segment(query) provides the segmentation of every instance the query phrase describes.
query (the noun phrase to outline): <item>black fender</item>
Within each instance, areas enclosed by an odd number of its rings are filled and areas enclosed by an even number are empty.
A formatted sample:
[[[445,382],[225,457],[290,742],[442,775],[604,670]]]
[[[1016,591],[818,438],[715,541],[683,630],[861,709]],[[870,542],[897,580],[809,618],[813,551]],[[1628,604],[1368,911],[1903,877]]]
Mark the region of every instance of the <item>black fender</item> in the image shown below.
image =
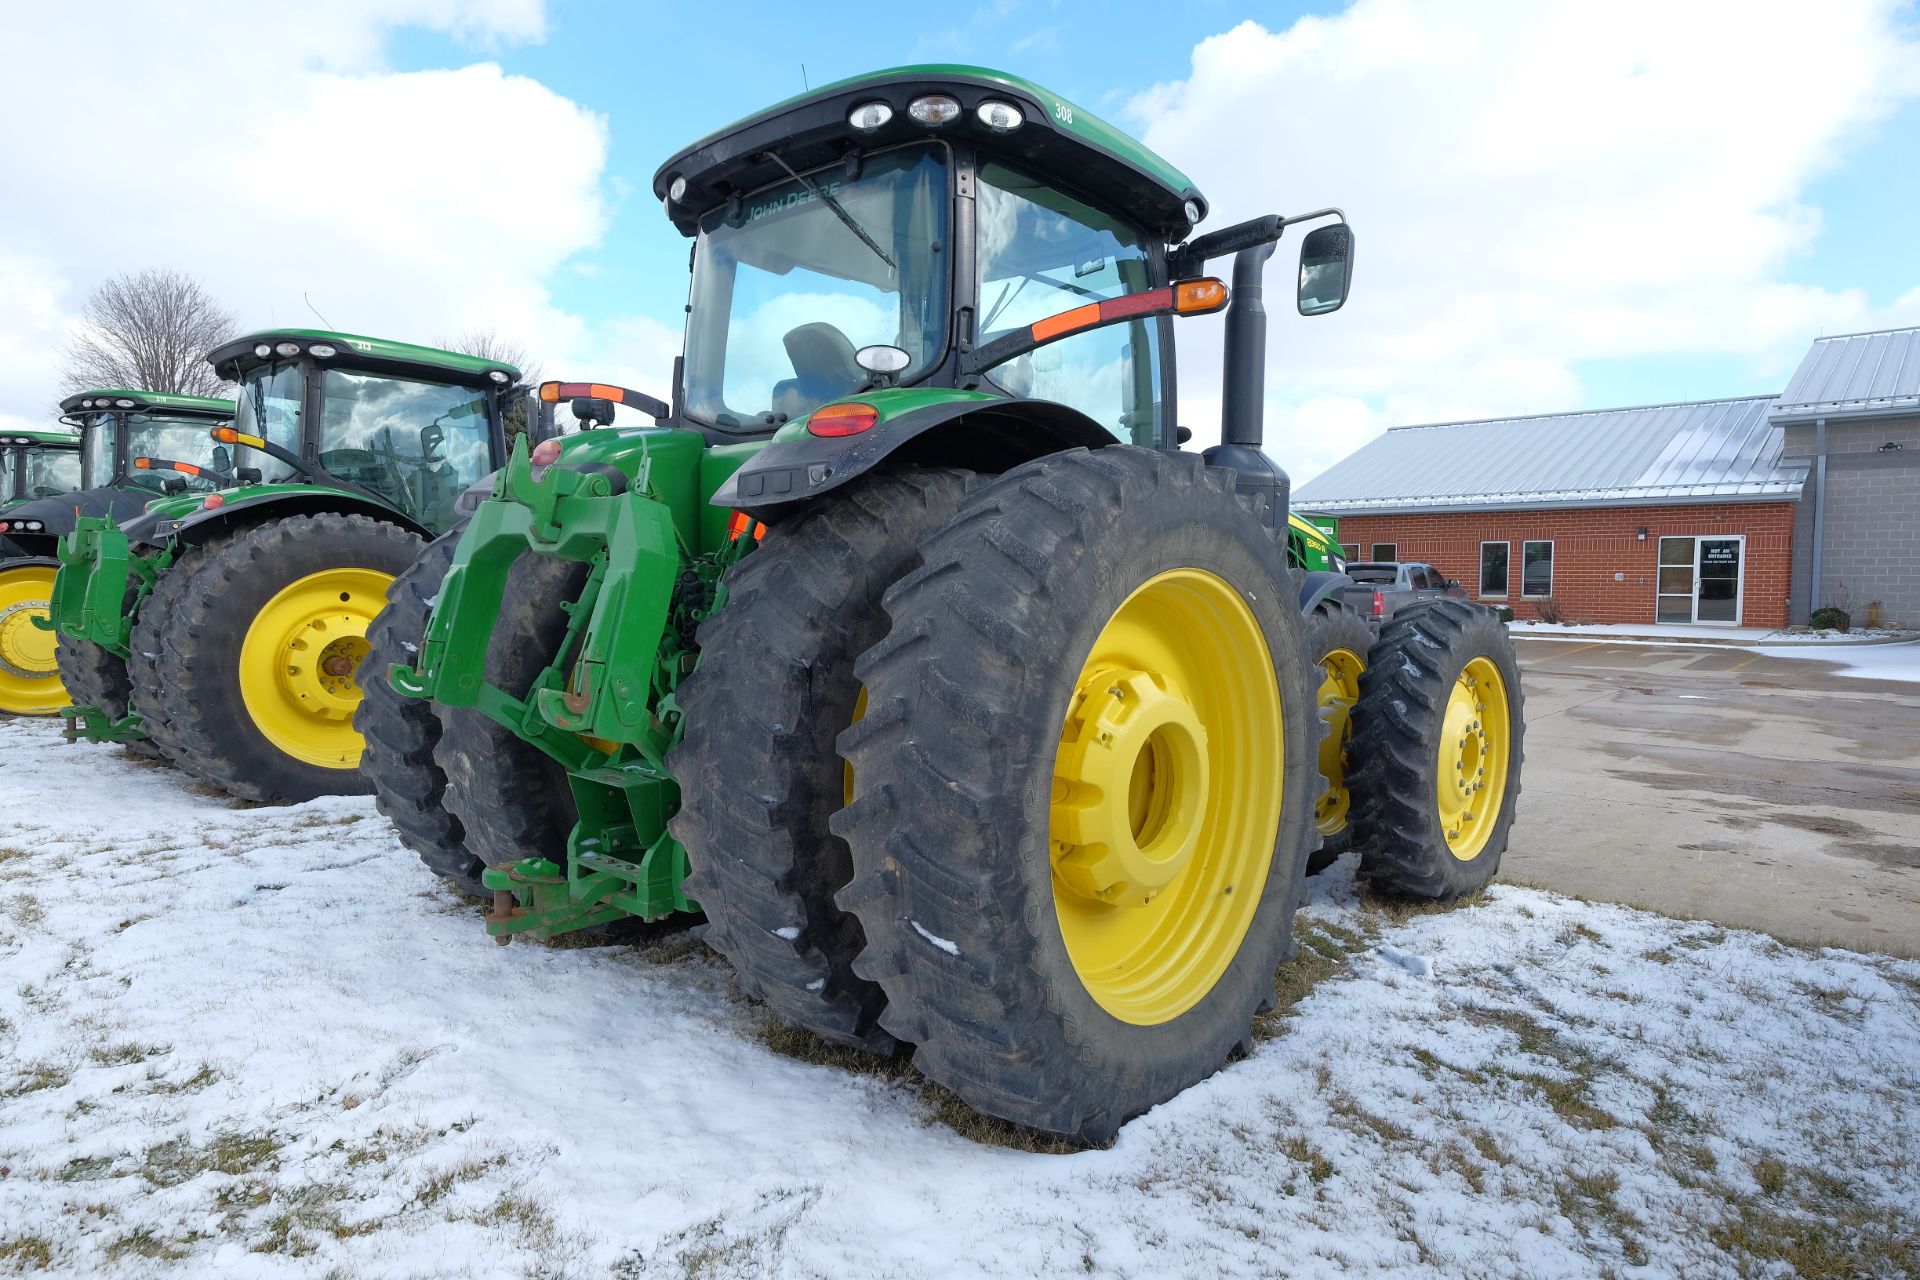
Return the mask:
[[[809,436],[770,444],[718,488],[710,501],[716,505],[740,509],[758,520],[773,523],[798,504],[828,493],[893,458],[916,465],[960,467],[983,472],[999,472],[1043,456],[1075,448],[1098,448],[1120,443],[1109,431],[1089,417],[1062,403],[1033,399],[971,400],[939,404],[898,414],[855,436],[827,438]]]
[[[1306,573],[1300,594],[1300,607],[1303,615],[1311,614],[1331,599],[1337,607],[1344,607],[1344,597],[1340,594],[1346,589],[1358,585],[1349,576],[1343,573],[1328,571],[1311,571]]]
[[[402,527],[430,542],[434,535],[425,527],[391,506],[344,491],[320,492],[306,490],[283,494],[265,494],[212,508],[201,507],[184,517],[167,520],[149,512],[121,526],[132,544],[158,546],[177,538],[188,545],[198,545],[231,529],[291,516],[326,513],[339,514],[359,514]]]
[[[118,524],[143,514],[147,503],[166,496],[159,491],[136,486],[116,486],[110,485],[31,501],[9,509],[2,518],[8,521],[39,520],[43,527],[40,533],[55,539],[73,531],[77,516],[110,517]]]

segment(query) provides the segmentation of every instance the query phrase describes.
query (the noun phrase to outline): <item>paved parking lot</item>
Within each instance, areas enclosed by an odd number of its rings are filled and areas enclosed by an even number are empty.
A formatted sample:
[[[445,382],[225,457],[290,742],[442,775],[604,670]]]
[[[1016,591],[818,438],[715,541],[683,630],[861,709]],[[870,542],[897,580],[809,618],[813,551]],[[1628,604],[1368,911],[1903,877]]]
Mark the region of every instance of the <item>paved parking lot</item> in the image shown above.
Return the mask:
[[[1840,677],[1829,663],[1728,649],[1518,638],[1529,718],[1524,790],[1503,879],[1766,931],[1797,941],[1920,956],[1920,685]]]

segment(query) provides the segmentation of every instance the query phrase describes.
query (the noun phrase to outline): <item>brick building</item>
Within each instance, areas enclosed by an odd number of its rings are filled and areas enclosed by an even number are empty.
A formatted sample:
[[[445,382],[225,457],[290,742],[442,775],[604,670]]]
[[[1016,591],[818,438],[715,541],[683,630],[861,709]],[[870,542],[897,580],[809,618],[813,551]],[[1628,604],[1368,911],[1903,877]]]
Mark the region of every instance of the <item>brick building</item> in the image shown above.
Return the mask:
[[[1568,621],[1779,627],[1791,617],[1795,518],[1809,463],[1784,456],[1782,431],[1768,419],[1774,396],[1391,429],[1293,494],[1296,510],[1335,515],[1348,558],[1425,561],[1458,579],[1480,602],[1509,605],[1518,617],[1538,617],[1552,603]]]

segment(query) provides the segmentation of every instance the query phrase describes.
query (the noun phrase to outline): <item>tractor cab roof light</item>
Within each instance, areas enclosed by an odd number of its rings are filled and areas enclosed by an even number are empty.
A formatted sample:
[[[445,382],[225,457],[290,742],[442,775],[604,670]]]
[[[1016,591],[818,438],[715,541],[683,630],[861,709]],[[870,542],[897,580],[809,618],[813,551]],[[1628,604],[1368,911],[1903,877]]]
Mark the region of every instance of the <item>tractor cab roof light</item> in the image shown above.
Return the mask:
[[[981,102],[976,109],[976,116],[981,123],[994,133],[1003,134],[1018,130],[1025,122],[1024,112],[1011,104],[994,100]]]
[[[668,194],[668,200],[676,202],[682,200],[685,196],[687,188],[687,181],[685,175],[677,175],[669,185]]]
[[[315,343],[309,349],[310,354],[320,359],[329,359],[337,354],[336,348],[330,344],[320,343]]]
[[[114,401],[114,405],[119,408],[128,409],[135,407],[135,401],[127,398],[121,398]]]
[[[498,369],[488,370],[488,378],[495,383],[504,385],[510,381],[509,375],[502,370]]]
[[[909,104],[908,113],[913,120],[922,125],[937,127],[950,123],[960,115],[961,107],[957,99],[943,94],[930,94],[915,99]]]
[[[276,344],[274,350],[283,357],[291,357],[300,354],[300,347],[295,342],[287,341]]]
[[[268,357],[272,354],[272,348],[269,344],[263,343],[259,343],[254,346],[253,351],[256,357],[264,359]]]
[[[849,126],[862,132],[871,132],[884,126],[893,118],[894,112],[892,106],[885,102],[873,101],[856,106],[849,112],[848,119]]]

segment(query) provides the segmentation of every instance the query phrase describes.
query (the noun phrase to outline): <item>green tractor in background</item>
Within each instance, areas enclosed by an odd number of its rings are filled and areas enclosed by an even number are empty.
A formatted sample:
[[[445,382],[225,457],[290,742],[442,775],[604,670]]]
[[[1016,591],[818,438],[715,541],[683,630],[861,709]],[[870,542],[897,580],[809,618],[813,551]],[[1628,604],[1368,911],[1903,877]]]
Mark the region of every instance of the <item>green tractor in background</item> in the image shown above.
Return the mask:
[[[429,540],[457,523],[464,494],[497,467],[504,452],[503,421],[520,374],[512,365],[437,349],[331,331],[273,330],[235,339],[207,356],[218,375],[240,384],[232,423],[212,435],[232,455],[234,488],[162,497],[132,520],[86,519],[61,544],[53,604],[60,672],[74,695],[68,735],[154,750],[209,785],[251,800],[288,801],[369,790],[358,769],[363,743],[350,722],[362,695],[355,675],[388,586]]]
[[[63,495],[81,488],[80,436],[74,433],[31,430],[0,430],[0,515],[23,502]]]
[[[0,516],[0,712],[53,715],[73,699],[63,686],[47,616],[58,567],[56,552],[60,539],[87,518],[112,523],[138,516],[150,501],[174,491],[209,491],[226,481],[226,452],[207,437],[210,426],[232,419],[234,404],[228,400],[125,389],[80,391],[61,402],[62,419],[79,430],[79,483],[70,491],[21,503]]]
[[[1298,309],[1308,316],[1338,309],[1351,279],[1352,237],[1337,210],[1260,218],[1190,239],[1208,206],[1184,174],[1107,124],[1030,82],[982,68],[925,65],[848,80],[782,103],[686,148],[657,171],[653,189],[694,249],[686,334],[670,404],[643,402],[656,428],[593,432],[516,452],[466,530],[395,583],[396,621],[366,660],[419,702],[363,702],[362,730],[416,748],[371,772],[383,804],[437,872],[492,897],[486,928],[499,942],[704,910],[708,940],[780,1019],[843,1045],[898,1051],[984,1113],[1096,1142],[1250,1047],[1252,1017],[1272,1005],[1332,769],[1364,875],[1404,892],[1453,897],[1487,882],[1503,852],[1518,790],[1522,721],[1512,646],[1490,614],[1448,602],[1398,617],[1363,652],[1341,749],[1326,756],[1316,618],[1342,618],[1337,553],[1316,525],[1290,518],[1288,478],[1262,451],[1266,327],[1263,269],[1286,225],[1318,221],[1301,246]],[[1227,310],[1222,444],[1188,453],[1175,390],[1175,318]],[[1231,255],[1232,288],[1202,270]]]

